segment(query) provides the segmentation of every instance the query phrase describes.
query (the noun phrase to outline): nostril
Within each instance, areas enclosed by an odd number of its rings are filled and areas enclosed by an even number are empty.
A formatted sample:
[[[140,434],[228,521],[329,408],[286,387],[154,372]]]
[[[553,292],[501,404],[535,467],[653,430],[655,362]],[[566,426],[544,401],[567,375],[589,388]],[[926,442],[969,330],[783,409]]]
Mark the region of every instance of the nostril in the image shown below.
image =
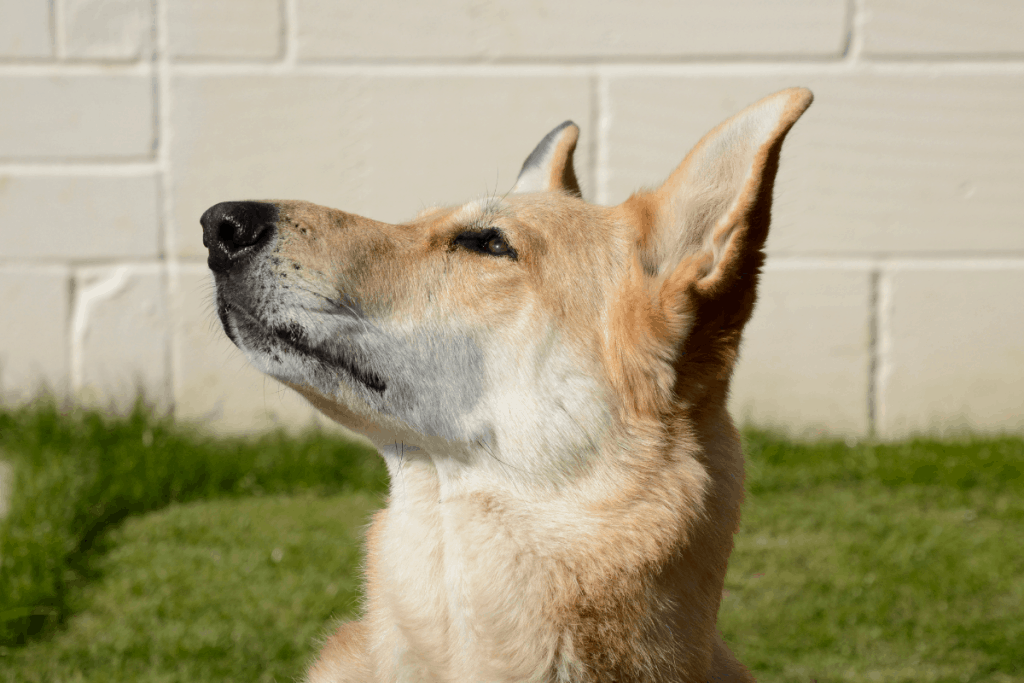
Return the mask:
[[[203,242],[209,251],[208,263],[210,268],[217,272],[223,272],[244,258],[253,254],[273,235],[278,216],[278,208],[272,204],[259,202],[223,202],[208,209],[200,219],[203,230]]]
[[[240,242],[239,237],[240,232],[235,224],[228,220],[223,220],[217,227],[217,238],[219,242],[226,246],[238,246]]]

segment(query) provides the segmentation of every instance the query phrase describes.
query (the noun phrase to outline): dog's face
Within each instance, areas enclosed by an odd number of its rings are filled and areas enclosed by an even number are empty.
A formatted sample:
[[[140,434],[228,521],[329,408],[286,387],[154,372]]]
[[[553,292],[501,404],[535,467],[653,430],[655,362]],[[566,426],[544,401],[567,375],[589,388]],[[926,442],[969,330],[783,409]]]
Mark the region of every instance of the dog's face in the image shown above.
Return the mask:
[[[449,462],[494,467],[505,477],[517,471],[555,481],[586,467],[614,426],[656,419],[667,404],[706,380],[708,358],[720,358],[726,378],[740,330],[750,313],[770,202],[771,181],[783,135],[809,103],[809,93],[793,89],[764,100],[707,136],[659,191],[637,194],[618,207],[598,207],[580,200],[571,161],[578,130],[565,124],[550,133],[527,160],[513,193],[472,201],[460,207],[427,210],[411,223],[392,225],[300,201],[233,202],[214,205],[202,219],[217,291],[217,310],[226,333],[258,368],[294,388],[330,417],[370,437],[380,447],[444,454]],[[696,363],[689,378],[680,363]],[[709,320],[721,330],[702,330]]]
[[[480,447],[521,467],[526,454],[511,453],[509,444],[527,444],[533,450],[581,458],[596,434],[606,424],[613,399],[604,357],[616,293],[626,280],[641,288],[640,265],[629,260],[632,227],[614,210],[592,206],[565,192],[548,192],[486,198],[455,208],[433,210],[408,224],[389,225],[303,202],[275,202],[217,205],[214,221],[258,224],[259,234],[243,259],[210,257],[217,285],[217,309],[226,332],[258,368],[297,389],[330,416],[372,438],[380,446],[396,442],[433,451],[462,453],[468,459]]]

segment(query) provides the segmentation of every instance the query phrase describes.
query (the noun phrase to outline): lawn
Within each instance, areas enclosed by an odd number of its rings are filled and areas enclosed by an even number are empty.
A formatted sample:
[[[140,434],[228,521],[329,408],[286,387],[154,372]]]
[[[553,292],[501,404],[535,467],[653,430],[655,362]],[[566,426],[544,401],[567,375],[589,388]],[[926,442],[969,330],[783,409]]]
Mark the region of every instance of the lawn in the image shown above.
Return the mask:
[[[291,681],[299,676],[332,621],[358,610],[359,537],[370,513],[380,503],[383,482],[380,464],[366,450],[323,435],[271,436],[255,441],[212,439],[141,412],[120,420],[83,412],[68,416],[50,408],[0,413],[0,447],[19,472],[11,514],[0,533],[0,634],[0,681]],[[1024,440],[1007,438],[951,442],[918,441],[891,445],[799,444],[753,431],[747,434],[748,494],[721,611],[720,626],[739,657],[764,681],[1024,681]]]

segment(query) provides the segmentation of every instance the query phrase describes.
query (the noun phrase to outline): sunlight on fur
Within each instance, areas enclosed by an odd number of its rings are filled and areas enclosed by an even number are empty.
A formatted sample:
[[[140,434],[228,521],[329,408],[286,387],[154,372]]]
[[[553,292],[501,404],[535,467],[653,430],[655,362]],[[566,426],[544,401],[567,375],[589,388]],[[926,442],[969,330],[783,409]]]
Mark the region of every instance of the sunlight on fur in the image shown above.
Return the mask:
[[[556,127],[530,154],[511,193],[449,208],[429,208],[410,223],[392,225],[302,201],[226,202],[208,209],[202,220],[223,330],[256,367],[302,394],[325,415],[373,440],[391,472],[390,497],[367,531],[364,616],[330,636],[308,674],[310,683],[396,681],[753,681],[716,633],[717,615],[743,494],[743,454],[725,403],[742,331],[754,307],[781,146],[787,132],[811,103],[811,92],[794,87],[756,103],[706,135],[659,189],[635,194],[617,207],[592,206],[581,198],[572,160],[579,132],[571,121]]]

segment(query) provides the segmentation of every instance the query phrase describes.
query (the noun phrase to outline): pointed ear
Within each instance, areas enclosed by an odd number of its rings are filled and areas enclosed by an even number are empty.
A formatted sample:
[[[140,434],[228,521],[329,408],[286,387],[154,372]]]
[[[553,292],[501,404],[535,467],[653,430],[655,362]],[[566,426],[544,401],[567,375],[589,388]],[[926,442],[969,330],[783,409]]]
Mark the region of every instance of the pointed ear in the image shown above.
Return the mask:
[[[737,355],[742,331],[754,308],[757,281],[764,257],[762,250],[769,228],[773,186],[784,136],[813,100],[809,90],[793,88],[761,100],[708,133],[657,191],[636,193],[618,208],[624,220],[635,225],[636,252],[643,273],[636,273],[644,284],[639,307],[630,302],[616,309],[621,319],[612,322],[611,329],[642,330],[655,342],[654,358],[671,359],[672,371],[656,376],[659,387],[690,406],[724,406],[731,374]],[[623,386],[651,384],[652,354],[637,354],[622,361]],[[662,410],[656,392],[653,401],[637,410]]]
[[[582,194],[573,168],[573,156],[579,136],[579,128],[571,121],[565,121],[546,135],[526,159],[524,163],[512,192],[518,193],[554,191],[562,191],[578,196]]]
[[[653,195],[647,195],[651,203],[648,209],[653,220],[649,234],[643,236],[642,259],[647,269],[661,275],[668,275],[685,264],[700,265],[695,274],[705,290],[724,278],[749,256],[761,253],[769,227],[772,192],[782,142],[789,130],[811,103],[813,97],[810,91],[802,88],[792,88],[762,99],[708,133]]]

